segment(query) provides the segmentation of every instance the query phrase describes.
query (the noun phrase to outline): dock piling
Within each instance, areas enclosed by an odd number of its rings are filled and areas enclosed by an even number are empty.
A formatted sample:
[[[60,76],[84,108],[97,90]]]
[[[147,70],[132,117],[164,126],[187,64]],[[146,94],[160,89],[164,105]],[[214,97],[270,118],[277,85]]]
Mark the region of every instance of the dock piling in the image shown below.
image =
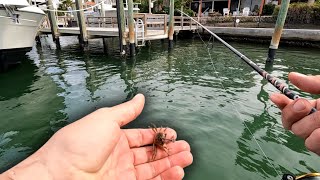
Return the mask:
[[[82,0],[76,0],[76,9],[81,11],[77,11],[78,27],[79,25],[80,31],[79,42],[81,46],[83,46],[87,44],[88,42],[88,37],[87,33],[85,20],[84,15],[84,14],[83,10],[80,10],[84,8],[83,7]]]
[[[56,44],[57,49],[60,49],[61,48],[60,45],[58,29],[58,26],[56,20],[57,20],[54,13],[53,5],[52,0],[48,0],[47,3],[47,7],[51,10],[48,12],[48,16],[51,30],[53,40]]]
[[[128,0],[128,16],[129,32],[129,36],[130,50],[130,54],[131,56],[135,56],[135,44],[134,39],[135,41],[134,27],[133,10],[133,0]]]
[[[169,14],[170,12],[169,17],[169,30],[168,35],[169,39],[168,43],[169,41],[169,49],[172,49],[173,47],[173,42],[174,26],[174,0],[170,0],[170,10]]]
[[[108,43],[107,38],[102,38],[103,42],[103,47],[105,55],[106,54],[108,54]]]
[[[290,0],[282,0],[281,6],[279,12],[276,23],[274,31],[271,42],[269,47],[268,56],[266,62],[272,63],[273,62],[275,57],[276,51],[278,48],[280,40],[284,25],[287,14],[288,8],[289,8]]]
[[[120,55],[125,55],[124,45],[127,43],[124,40],[125,25],[124,18],[124,8],[123,1],[121,0],[116,0],[117,17],[118,30],[119,38],[119,43]]]

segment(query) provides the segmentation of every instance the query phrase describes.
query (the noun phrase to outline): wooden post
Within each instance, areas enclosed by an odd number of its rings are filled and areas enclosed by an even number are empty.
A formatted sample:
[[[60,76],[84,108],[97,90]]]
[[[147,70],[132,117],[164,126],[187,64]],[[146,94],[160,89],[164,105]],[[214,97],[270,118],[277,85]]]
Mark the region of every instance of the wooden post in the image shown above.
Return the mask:
[[[282,2],[278,15],[274,31],[271,42],[269,47],[268,56],[266,61],[269,62],[273,62],[273,61],[275,57],[276,51],[278,48],[278,47],[283,29],[284,24],[286,19],[288,8],[289,8],[290,0],[282,0]]]
[[[120,54],[123,55],[125,54],[124,48],[123,45],[124,47],[123,36],[123,30],[124,32],[123,28],[122,23],[123,25],[122,21],[124,21],[124,14],[123,1],[121,0],[116,0],[117,16],[118,31],[119,37],[119,44]]]
[[[108,54],[108,43],[107,38],[104,38],[102,39],[103,41],[104,53],[107,54]]]
[[[261,0],[261,2],[259,12],[259,16],[261,16],[263,11],[264,3],[265,5],[265,0]]]
[[[168,33],[167,32],[167,14],[165,14],[164,17],[164,34]]]
[[[146,14],[143,15],[144,27],[144,35],[146,38],[147,34],[147,27],[148,27]]]
[[[198,12],[198,16],[197,21],[200,22],[200,18],[202,14],[202,0],[199,1]],[[239,0],[239,1],[240,1],[241,0]]]
[[[79,10],[82,9],[83,9],[83,7],[82,0],[76,0],[76,9],[81,11],[77,11],[77,15],[78,25],[80,29],[80,33],[79,40],[80,45],[83,46],[88,43],[88,37],[86,27],[85,21],[84,14],[83,10]]]
[[[169,38],[169,49],[172,49],[173,47],[173,42],[174,26],[174,0],[170,0],[170,10],[169,14],[170,12],[169,17],[169,30],[168,34]]]
[[[103,3],[100,5],[101,9],[100,8],[101,14],[102,15],[100,16],[105,17],[105,13],[104,4],[104,0],[99,1]]]
[[[133,10],[133,0],[128,0],[128,15],[129,31],[129,36],[130,50],[130,54],[131,56],[135,56],[135,44],[134,39],[135,41],[134,27]]]
[[[122,20],[121,19],[122,34],[122,38],[124,49],[125,51],[126,49],[126,33],[125,35],[126,29],[126,18],[124,10],[124,5],[123,0],[120,0],[120,12]],[[125,54],[125,52],[121,52],[124,54]]]
[[[149,6],[149,14],[152,14],[152,6],[151,8],[152,1],[150,0],[148,0]]]
[[[52,0],[48,0],[47,3],[47,7],[49,7],[50,11],[48,13],[49,20],[52,36],[54,42],[56,43],[57,49],[60,49],[60,45],[59,38],[58,28],[54,11]]]

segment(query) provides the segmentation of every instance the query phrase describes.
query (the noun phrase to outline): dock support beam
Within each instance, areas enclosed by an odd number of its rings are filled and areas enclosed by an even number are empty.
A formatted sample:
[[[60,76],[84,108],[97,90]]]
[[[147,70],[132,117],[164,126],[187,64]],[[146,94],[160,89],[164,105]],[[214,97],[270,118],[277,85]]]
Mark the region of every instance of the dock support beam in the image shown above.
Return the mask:
[[[280,40],[284,25],[287,14],[288,8],[289,8],[290,0],[282,0],[282,2],[277,19],[274,31],[271,42],[269,47],[268,56],[266,61],[269,62],[273,62],[273,61],[275,57],[276,51],[278,48]]]
[[[132,57],[135,56],[135,44],[134,39],[135,41],[134,27],[133,10],[133,0],[128,0],[128,15],[129,31],[129,36],[130,50],[130,54]]]
[[[123,1],[121,0],[116,0],[117,17],[118,30],[119,36],[119,44],[120,54],[123,55],[125,54],[124,45],[127,43],[124,40],[125,25],[124,18],[124,8]]]
[[[48,13],[49,20],[52,36],[53,40],[56,44],[57,49],[60,49],[61,48],[60,45],[59,37],[58,28],[54,11],[53,6],[52,0],[48,0],[47,3],[48,8],[49,6],[50,11]]]
[[[77,11],[78,27],[79,25],[80,30],[80,34],[79,38],[80,44],[83,48],[88,42],[88,37],[87,33],[85,20],[84,15],[84,11],[80,9],[84,9],[83,8],[82,0],[76,0],[76,9],[81,11]]]
[[[173,47],[173,42],[174,26],[174,0],[170,0],[170,5],[169,20],[169,30],[168,35],[169,39],[168,43],[169,41],[169,49],[172,49]]]
[[[103,42],[104,52],[106,54],[108,54],[108,43],[107,38],[102,38]]]

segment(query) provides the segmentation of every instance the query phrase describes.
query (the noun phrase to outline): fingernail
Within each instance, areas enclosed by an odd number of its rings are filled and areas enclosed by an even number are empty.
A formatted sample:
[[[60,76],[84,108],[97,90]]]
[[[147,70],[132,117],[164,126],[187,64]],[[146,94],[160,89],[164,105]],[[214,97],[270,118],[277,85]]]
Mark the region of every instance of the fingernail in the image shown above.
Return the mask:
[[[305,109],[306,107],[305,103],[301,100],[300,100],[296,101],[297,102],[293,105],[293,109],[296,111],[301,111]]]

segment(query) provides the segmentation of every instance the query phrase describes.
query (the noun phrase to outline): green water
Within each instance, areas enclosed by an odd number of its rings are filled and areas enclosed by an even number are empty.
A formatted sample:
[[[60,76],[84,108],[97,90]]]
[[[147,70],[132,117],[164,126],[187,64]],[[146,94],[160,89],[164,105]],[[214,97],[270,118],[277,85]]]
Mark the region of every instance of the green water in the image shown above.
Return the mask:
[[[3,171],[17,163],[39,148],[58,129],[101,107],[114,105],[125,101],[142,92],[146,97],[146,106],[141,116],[127,127],[147,127],[152,123],[161,126],[168,126],[177,130],[179,139],[185,139],[190,143],[194,157],[194,163],[186,169],[185,179],[280,179],[273,166],[281,173],[291,173],[298,174],[309,172],[320,171],[319,164],[320,158],[306,150],[303,141],[282,128],[280,111],[268,99],[269,94],[276,92],[275,88],[264,80],[227,49],[218,43],[208,46],[212,59],[201,41],[196,39],[178,40],[172,53],[167,53],[167,43],[152,42],[151,46],[142,48],[135,59],[121,60],[117,57],[116,42],[109,41],[109,56],[104,54],[101,40],[90,41],[88,51],[79,52],[76,38],[62,37],[62,51],[55,50],[50,38],[42,38],[42,46],[34,47],[20,66],[0,75],[0,170]],[[304,48],[282,48],[278,52],[274,67],[268,67],[268,71],[287,82],[287,72],[294,71],[311,74],[319,74],[320,51]],[[230,43],[263,68],[268,45]],[[301,93],[303,97],[312,98],[309,94]],[[258,148],[257,141],[263,151]],[[269,158],[270,163],[263,154]]]

